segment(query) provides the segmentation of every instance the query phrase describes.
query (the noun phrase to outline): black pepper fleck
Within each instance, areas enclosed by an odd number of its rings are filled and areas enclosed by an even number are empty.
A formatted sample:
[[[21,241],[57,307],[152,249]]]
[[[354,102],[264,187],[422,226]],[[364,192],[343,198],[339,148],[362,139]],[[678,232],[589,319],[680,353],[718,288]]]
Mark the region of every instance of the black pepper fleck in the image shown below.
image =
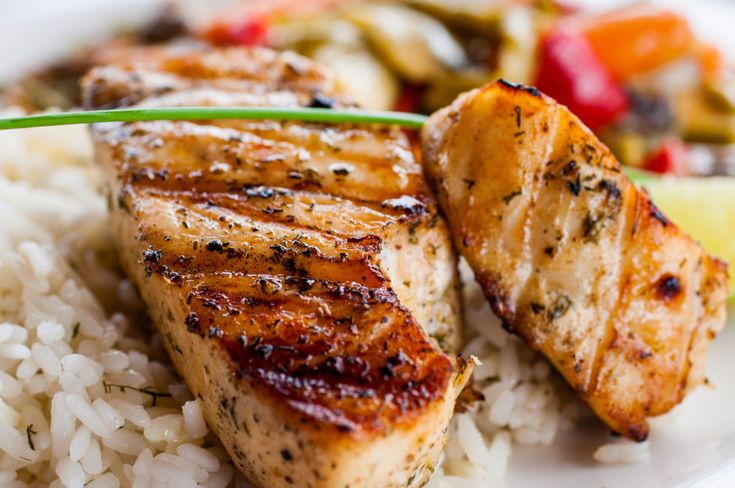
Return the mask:
[[[215,239],[209,241],[206,245],[205,249],[208,251],[213,252],[223,253],[224,251],[224,247],[223,243],[219,240]]]

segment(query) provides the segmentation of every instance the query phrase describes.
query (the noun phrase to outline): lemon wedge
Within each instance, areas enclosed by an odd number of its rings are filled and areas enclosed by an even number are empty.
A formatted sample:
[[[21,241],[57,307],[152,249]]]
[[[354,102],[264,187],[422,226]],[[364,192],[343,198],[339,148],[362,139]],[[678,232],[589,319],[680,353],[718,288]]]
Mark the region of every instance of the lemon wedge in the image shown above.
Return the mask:
[[[639,185],[647,190],[654,202],[670,220],[701,243],[708,252],[730,263],[729,289],[731,297],[735,292],[735,178],[723,177],[662,177],[654,179],[645,178],[638,181]]]

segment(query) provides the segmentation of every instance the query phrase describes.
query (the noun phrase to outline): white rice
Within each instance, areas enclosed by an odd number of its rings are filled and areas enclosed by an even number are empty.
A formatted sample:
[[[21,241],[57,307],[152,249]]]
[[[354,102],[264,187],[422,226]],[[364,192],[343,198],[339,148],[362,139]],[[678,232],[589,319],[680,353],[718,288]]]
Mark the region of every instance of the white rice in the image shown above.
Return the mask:
[[[6,488],[51,486],[111,488],[120,487],[247,486],[203,420],[201,406],[180,383],[163,352],[159,338],[140,320],[142,307],[131,283],[117,271],[107,226],[107,212],[85,127],[65,127],[0,133],[0,486]],[[453,419],[443,461],[428,485],[433,488],[502,486],[513,445],[551,445],[558,430],[571,422],[580,410],[579,403],[552,373],[547,362],[508,334],[499,325],[463,263],[468,330],[465,352],[481,359],[475,373],[476,386],[485,399]],[[620,441],[600,448],[593,456],[600,462],[631,462],[647,456],[647,446]],[[145,387],[164,396],[152,396],[141,391]]]
[[[29,487],[97,487],[196,486],[219,487],[237,484],[245,486],[204,421],[200,405],[179,382],[166,359],[159,341],[143,322],[134,324],[142,309],[130,284],[116,272],[107,229],[107,210],[99,189],[98,173],[91,163],[89,142],[84,126],[0,133],[0,485],[4,488]],[[165,396],[154,397],[139,390],[146,387]]]
[[[619,442],[610,443],[601,446],[594,452],[594,459],[600,462],[609,464],[630,463],[639,462],[644,460],[649,457],[650,453],[648,442],[640,443],[636,443],[622,438]]]
[[[477,356],[481,362],[474,372],[475,387],[483,394],[484,399],[476,403],[469,412],[455,415],[451,425],[450,436],[443,462],[427,486],[433,488],[454,488],[502,486],[513,446],[551,445],[560,429],[573,427],[577,418],[588,411],[573,393],[551,369],[550,365],[541,355],[530,350],[517,338],[507,333],[489,307],[466,262],[460,261],[460,271],[462,276],[467,330],[464,354]],[[622,463],[643,461],[649,454],[648,442],[640,444],[618,438],[614,443],[602,445],[594,454],[594,459],[603,463]]]

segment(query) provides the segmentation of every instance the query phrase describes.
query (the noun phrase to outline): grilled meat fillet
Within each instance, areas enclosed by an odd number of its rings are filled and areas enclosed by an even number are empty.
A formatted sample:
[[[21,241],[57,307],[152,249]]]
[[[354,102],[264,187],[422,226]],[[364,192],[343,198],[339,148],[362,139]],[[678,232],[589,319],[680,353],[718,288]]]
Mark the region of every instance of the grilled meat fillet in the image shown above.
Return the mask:
[[[700,246],[663,216],[646,195],[630,182],[609,150],[567,109],[533,89],[500,81],[461,96],[452,105],[432,115],[422,134],[425,168],[448,220],[456,245],[473,269],[488,301],[507,329],[521,336],[531,347],[544,353],[583,399],[615,431],[635,440],[644,440],[648,432],[646,417],[662,414],[680,402],[688,390],[702,382],[707,347],[725,322],[726,264],[706,254]]]
[[[398,129],[231,120],[201,123],[161,121],[93,126],[97,159],[107,170],[114,227],[124,268],[138,286],[174,362],[192,392],[202,400],[206,418],[248,480],[261,487],[379,487],[417,486],[428,477],[443,445],[454,403],[470,372],[471,366],[442,352],[435,337],[450,349],[456,346],[459,315],[456,262],[444,222],[439,217],[405,136]],[[301,56],[258,49],[208,50],[151,49],[128,61],[92,70],[83,82],[86,106],[225,105],[328,106],[344,105],[327,74]]]

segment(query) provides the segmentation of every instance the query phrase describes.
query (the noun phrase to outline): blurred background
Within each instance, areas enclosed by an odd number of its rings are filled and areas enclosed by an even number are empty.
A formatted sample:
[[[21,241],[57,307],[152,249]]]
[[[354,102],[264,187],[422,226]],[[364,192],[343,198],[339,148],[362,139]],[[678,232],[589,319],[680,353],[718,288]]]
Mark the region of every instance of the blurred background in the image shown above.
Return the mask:
[[[604,0],[403,0],[387,1],[291,0],[36,0],[14,1],[0,1],[0,74],[4,104],[20,105],[30,111],[52,107],[67,108],[78,104],[77,78],[92,64],[128,55],[136,46],[163,42],[205,42],[220,45],[260,45],[297,51],[333,68],[340,85],[366,108],[428,113],[447,104],[459,93],[500,77],[511,81],[535,85],[570,108],[609,145],[623,163],[654,172],[681,176],[735,175],[735,77],[729,60],[733,59],[735,2],[721,0],[638,3]]]

